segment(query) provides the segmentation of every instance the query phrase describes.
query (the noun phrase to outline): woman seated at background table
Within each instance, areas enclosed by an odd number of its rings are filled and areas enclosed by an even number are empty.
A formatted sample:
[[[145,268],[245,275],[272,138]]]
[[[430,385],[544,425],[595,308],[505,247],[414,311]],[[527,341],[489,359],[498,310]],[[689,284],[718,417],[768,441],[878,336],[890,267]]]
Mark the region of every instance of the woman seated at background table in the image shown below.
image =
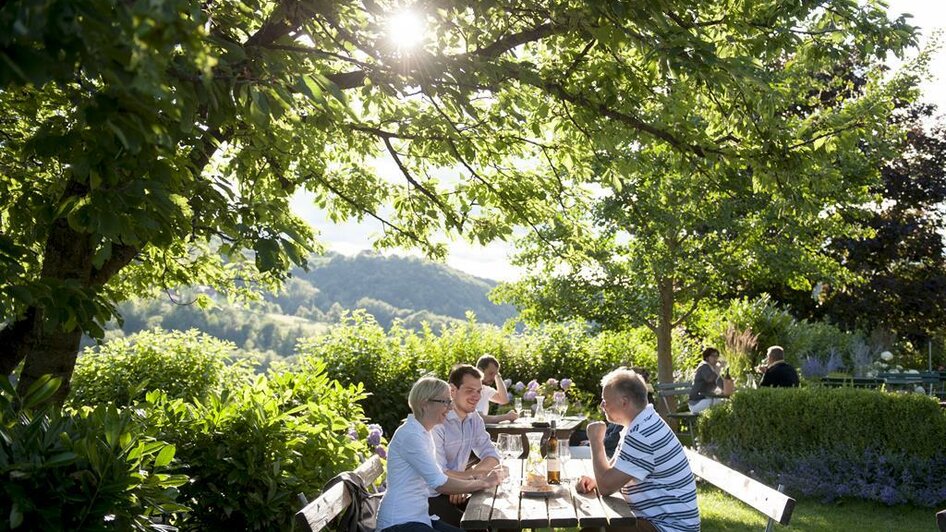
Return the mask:
[[[716,348],[708,347],[701,352],[703,360],[698,366],[694,377],[694,381],[689,396],[689,411],[695,414],[724,401],[725,397],[722,389],[724,385],[719,363],[720,353]]]
[[[449,386],[445,381],[428,376],[417,381],[411,389],[408,400],[412,413],[395,432],[388,445],[387,472],[387,489],[381,501],[376,530],[392,532],[415,532],[436,530],[442,532],[458,532],[462,530],[428,516],[428,487],[442,494],[459,494],[473,492],[495,486],[502,481],[502,470],[491,470],[484,478],[472,479],[460,479],[450,478],[439,468],[430,431],[434,426],[443,423],[452,405]]]

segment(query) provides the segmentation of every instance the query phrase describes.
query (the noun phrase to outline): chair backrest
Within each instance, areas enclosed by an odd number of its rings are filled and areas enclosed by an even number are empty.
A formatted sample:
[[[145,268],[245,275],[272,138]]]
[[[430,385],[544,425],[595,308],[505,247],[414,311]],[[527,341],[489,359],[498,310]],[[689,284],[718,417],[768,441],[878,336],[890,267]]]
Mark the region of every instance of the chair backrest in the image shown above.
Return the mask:
[[[789,523],[795,504],[795,500],[781,492],[771,488],[689,448],[684,447],[691,469],[695,475],[712,484],[759,511],[778,523],[785,525]]]
[[[885,380],[881,378],[842,377],[824,377],[820,379],[820,385],[828,387],[843,387],[866,388],[878,388],[884,384],[885,384]]]
[[[667,398],[682,395],[688,395],[692,387],[692,383],[686,382],[673,382],[669,383],[657,383],[654,387],[658,397],[662,402],[664,408],[668,413],[672,413]]]
[[[351,496],[343,483],[339,482],[332,486],[313,501],[306,504],[303,509],[296,513],[296,521],[302,531],[317,532],[324,528],[350,505],[352,501]],[[384,466],[380,458],[375,454],[358,467],[353,473],[361,478],[365,486],[371,486],[384,473]],[[300,493],[300,500],[305,503],[305,497]]]
[[[663,397],[681,395],[688,395],[692,387],[692,383],[688,382],[673,382],[669,383],[657,383],[654,387],[659,397]]]

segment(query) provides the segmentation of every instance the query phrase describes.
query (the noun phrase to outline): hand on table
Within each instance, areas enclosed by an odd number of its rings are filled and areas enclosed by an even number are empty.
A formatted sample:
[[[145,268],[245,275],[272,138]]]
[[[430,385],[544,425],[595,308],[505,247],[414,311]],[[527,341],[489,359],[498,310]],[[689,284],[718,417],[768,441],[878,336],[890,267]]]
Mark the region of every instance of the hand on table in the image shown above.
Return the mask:
[[[503,418],[504,421],[508,421],[512,422],[518,419],[519,415],[515,410],[511,410],[511,411],[504,415]]]
[[[596,481],[588,476],[581,476],[576,482],[576,491],[579,493],[587,493],[595,489],[596,489]]]
[[[451,503],[455,505],[459,505],[463,503],[469,496],[469,494],[450,494],[448,496]]]

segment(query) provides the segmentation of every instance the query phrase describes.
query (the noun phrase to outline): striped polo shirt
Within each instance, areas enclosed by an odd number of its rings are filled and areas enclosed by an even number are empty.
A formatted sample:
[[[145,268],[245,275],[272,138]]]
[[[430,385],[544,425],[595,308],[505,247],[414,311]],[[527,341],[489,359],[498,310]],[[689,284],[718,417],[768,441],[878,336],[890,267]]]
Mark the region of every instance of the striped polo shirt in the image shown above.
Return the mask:
[[[636,417],[623,434],[614,464],[617,469],[633,477],[620,491],[636,515],[651,522],[662,532],[700,531],[700,518],[697,500],[695,481],[682,446],[667,424],[659,416],[650,404]]]

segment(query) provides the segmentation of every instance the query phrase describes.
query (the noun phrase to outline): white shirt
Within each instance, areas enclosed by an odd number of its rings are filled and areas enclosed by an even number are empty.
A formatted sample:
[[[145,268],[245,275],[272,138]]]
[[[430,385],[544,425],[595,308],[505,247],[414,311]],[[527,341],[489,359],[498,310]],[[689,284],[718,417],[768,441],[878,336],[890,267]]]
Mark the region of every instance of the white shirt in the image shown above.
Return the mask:
[[[487,385],[483,385],[481,393],[481,398],[477,404],[476,409],[479,412],[483,415],[489,415],[490,402],[491,398],[498,393],[496,389]]]
[[[448,478],[438,464],[432,435],[410,414],[405,423],[398,428],[389,442],[387,464],[387,488],[380,504],[376,530],[380,531],[385,528],[404,523],[415,522],[431,525],[431,519],[428,513],[428,499],[429,493],[447,482]]]
[[[470,413],[461,421],[455,410],[452,409],[447,415],[445,421],[431,430],[438,465],[444,470],[459,471],[466,471],[471,454],[475,454],[481,461],[491,456],[498,461],[499,456],[486,429],[483,418],[475,412]],[[432,497],[437,495],[436,491],[431,489],[428,495]]]

